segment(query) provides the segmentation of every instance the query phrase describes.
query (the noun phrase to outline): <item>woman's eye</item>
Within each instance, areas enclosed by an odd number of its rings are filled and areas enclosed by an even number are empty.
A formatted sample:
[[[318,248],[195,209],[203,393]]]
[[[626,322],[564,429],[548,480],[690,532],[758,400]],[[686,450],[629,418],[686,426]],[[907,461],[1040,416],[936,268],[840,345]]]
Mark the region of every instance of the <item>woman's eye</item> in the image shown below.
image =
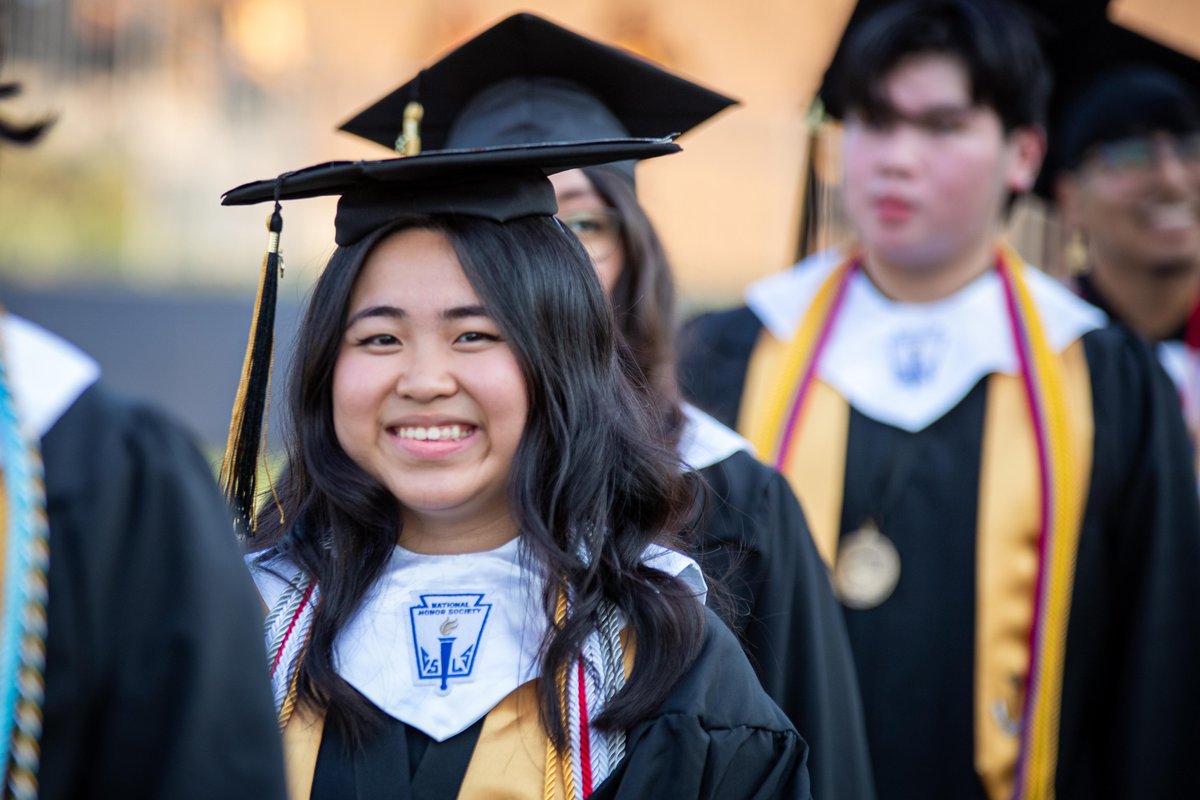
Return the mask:
[[[360,338],[358,342],[360,346],[372,347],[370,346],[391,347],[396,346],[400,344],[400,340],[392,334],[377,334]]]
[[[579,235],[600,231],[602,226],[595,220],[591,219],[579,219],[570,223],[570,227],[572,231]]]
[[[491,334],[475,331],[470,331],[459,335],[455,341],[456,343],[469,344],[483,342],[492,342],[499,341],[499,337]]]

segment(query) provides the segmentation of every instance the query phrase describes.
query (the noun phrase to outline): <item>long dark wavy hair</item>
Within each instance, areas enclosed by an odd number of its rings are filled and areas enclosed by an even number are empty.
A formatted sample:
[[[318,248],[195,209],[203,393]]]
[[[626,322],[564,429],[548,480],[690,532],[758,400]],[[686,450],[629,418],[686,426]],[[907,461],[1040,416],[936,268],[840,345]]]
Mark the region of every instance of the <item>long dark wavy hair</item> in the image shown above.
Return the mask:
[[[682,400],[675,375],[675,285],[668,258],[657,232],[637,198],[635,189],[629,178],[614,169],[602,166],[583,168],[583,172],[603,201],[618,213],[621,220],[620,231],[624,265],[611,293],[611,301],[617,325],[639,368],[642,380],[654,403],[664,443],[673,448],[681,435],[684,418],[679,406]]]
[[[694,486],[680,470],[676,456],[656,438],[646,396],[626,376],[637,369],[619,343],[609,308],[584,249],[551,218],[529,217],[502,224],[471,217],[441,216],[397,222],[354,245],[336,250],[315,287],[300,330],[289,379],[288,466],[277,490],[285,525],[273,505],[263,510],[250,546],[266,559],[283,552],[321,587],[308,648],[298,675],[298,700],[323,710],[356,741],[376,718],[364,700],[335,671],[333,657],[336,636],[361,605],[396,545],[402,523],[397,499],[344,452],[334,433],[331,380],[344,333],[352,288],[371,250],[390,233],[419,226],[446,234],[473,288],[502,332],[523,371],[530,408],[508,481],[509,508],[521,534],[523,556],[549,577],[542,602],[551,623],[561,577],[571,588],[572,614],[562,629],[550,624],[541,654],[540,709],[547,731],[560,747],[565,741],[562,709],[552,676],[577,657],[606,600],[623,612],[637,640],[637,656],[627,683],[594,722],[600,728],[627,729],[654,710],[697,656],[703,632],[702,607],[682,581],[641,563],[645,547],[683,536],[694,509]]]

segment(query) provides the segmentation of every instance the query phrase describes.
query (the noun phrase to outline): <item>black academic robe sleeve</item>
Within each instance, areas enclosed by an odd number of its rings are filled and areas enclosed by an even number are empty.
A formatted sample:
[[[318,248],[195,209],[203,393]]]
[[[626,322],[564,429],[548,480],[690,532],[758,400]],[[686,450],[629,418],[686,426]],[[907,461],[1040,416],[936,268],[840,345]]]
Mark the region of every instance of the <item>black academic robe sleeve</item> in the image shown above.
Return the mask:
[[[1067,643],[1058,780],[1059,798],[1183,797],[1196,795],[1195,752],[1200,739],[1200,515],[1190,449],[1174,389],[1149,348],[1118,328],[1093,332],[1084,340],[1092,375],[1096,436],[1096,448],[1086,527],[1081,538]]]
[[[762,323],[747,306],[709,313],[695,317],[684,325],[678,337],[679,354],[677,375],[681,391],[685,398],[730,428],[736,428],[745,379],[751,355],[762,330]]]
[[[806,762],[808,748],[780,709],[764,694],[735,637],[712,611],[706,611],[706,633],[701,655],[656,712],[628,733],[626,758],[592,796],[596,800],[658,798],[677,800],[749,800],[753,798],[811,798]]]
[[[95,385],[86,391],[43,438],[51,553],[44,732],[42,739],[41,798],[284,798],[281,746],[267,681],[259,604],[235,543],[229,514],[203,458],[176,426],[148,408],[127,404]]]
[[[784,477],[743,451],[700,471],[710,491],[698,554],[704,570],[719,586],[709,593],[717,610],[735,630],[764,689],[791,720],[811,748],[810,770],[815,797],[845,799],[875,797],[862,708],[843,617],[799,503]]]

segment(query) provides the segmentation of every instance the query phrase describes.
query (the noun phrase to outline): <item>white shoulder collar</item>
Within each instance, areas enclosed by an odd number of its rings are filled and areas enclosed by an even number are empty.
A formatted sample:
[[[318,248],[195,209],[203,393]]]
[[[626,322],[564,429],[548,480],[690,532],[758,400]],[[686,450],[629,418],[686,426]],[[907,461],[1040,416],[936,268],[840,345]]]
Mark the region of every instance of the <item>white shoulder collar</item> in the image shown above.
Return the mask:
[[[685,468],[695,472],[724,460],[739,451],[753,452],[752,446],[746,439],[704,412],[688,403],[683,403],[682,408],[685,415],[685,423],[678,445],[679,456]]]
[[[75,346],[22,318],[6,313],[3,317],[3,331],[7,361],[18,415],[27,434],[40,439],[45,435],[86,389],[98,380],[100,373],[99,365]]]
[[[479,553],[444,556],[421,555],[398,547],[358,612],[337,637],[334,656],[339,674],[385,713],[442,741],[468,728],[519,686],[540,676],[539,652],[547,625],[542,609],[542,578],[525,567],[517,538],[495,550]],[[698,565],[691,559],[663,547],[650,547],[643,556],[646,564],[684,580],[703,604],[707,588]],[[296,568],[282,558],[258,566],[252,557],[247,559],[265,604],[274,610]]]
[[[899,303],[884,297],[861,271],[853,277],[820,365],[820,377],[840,392],[860,412],[883,423],[914,432],[927,427],[957,405],[980,379],[991,373],[1019,374],[1019,366],[998,274],[990,271],[948,298],[930,303]],[[822,282],[840,262],[840,256],[825,254],[805,260],[788,272],[756,282],[746,293],[750,307],[776,338],[790,339]],[[1059,353],[1088,332],[1104,326],[1107,317],[1037,269],[1026,269],[1028,284],[1051,346]]]

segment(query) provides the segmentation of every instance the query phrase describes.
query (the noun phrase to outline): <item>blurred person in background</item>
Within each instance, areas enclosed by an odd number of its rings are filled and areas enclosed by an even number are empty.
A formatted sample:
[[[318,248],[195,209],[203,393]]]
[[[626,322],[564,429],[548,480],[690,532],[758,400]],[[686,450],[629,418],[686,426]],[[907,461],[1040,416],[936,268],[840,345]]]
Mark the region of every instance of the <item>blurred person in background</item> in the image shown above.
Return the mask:
[[[1080,295],[1155,345],[1158,357],[1177,387],[1193,443],[1200,432],[1200,102],[1194,89],[1163,69],[1132,66],[1101,78],[1074,99],[1056,136],[1062,157],[1055,181],[1056,200],[1070,235],[1069,252],[1080,272],[1076,280]]]
[[[844,252],[823,252],[750,287],[748,308],[705,316],[691,326],[686,359],[694,401],[739,407],[742,432],[793,481],[843,604],[864,705],[877,793],[885,799],[1184,797],[1194,782],[1188,756],[1200,713],[1200,641],[1200,515],[1186,441],[1173,389],[1145,344],[1016,255],[1000,236],[1013,196],[1031,189],[1043,155],[1047,75],[1036,39],[1013,5],[982,0],[910,0],[885,6],[848,30],[831,104],[843,119],[843,192],[858,241]],[[705,366],[710,351],[727,359],[740,351],[742,380],[720,382]]]
[[[262,614],[238,551],[230,512],[216,486],[210,468],[184,431],[158,411],[110,392],[100,381],[99,365],[74,346],[21,318],[0,315],[0,459],[3,466],[2,507],[3,617],[0,632],[0,737],[6,796],[21,798],[283,798],[282,760],[258,631]],[[21,125],[0,117],[0,143],[32,144],[49,125]],[[16,95],[18,84],[1,83],[0,98]]]
[[[764,688],[788,715],[812,749],[810,768],[816,797],[864,798],[873,796],[861,710],[843,622],[824,567],[812,541],[803,513],[785,478],[753,457],[748,441],[681,399],[674,378],[675,285],[663,246],[636,193],[635,161],[562,171],[551,176],[559,206],[558,217],[583,242],[614,309],[618,328],[637,360],[634,376],[653,407],[663,443],[678,453],[685,469],[701,477],[706,488],[706,504],[693,545],[706,575],[729,593],[709,592],[711,604],[737,632]],[[507,19],[482,32],[346,123],[342,128],[390,146],[402,132],[404,109],[418,97],[423,98],[422,141],[427,146],[461,148],[684,133],[734,102],[625,51],[602,44],[528,13]]]

